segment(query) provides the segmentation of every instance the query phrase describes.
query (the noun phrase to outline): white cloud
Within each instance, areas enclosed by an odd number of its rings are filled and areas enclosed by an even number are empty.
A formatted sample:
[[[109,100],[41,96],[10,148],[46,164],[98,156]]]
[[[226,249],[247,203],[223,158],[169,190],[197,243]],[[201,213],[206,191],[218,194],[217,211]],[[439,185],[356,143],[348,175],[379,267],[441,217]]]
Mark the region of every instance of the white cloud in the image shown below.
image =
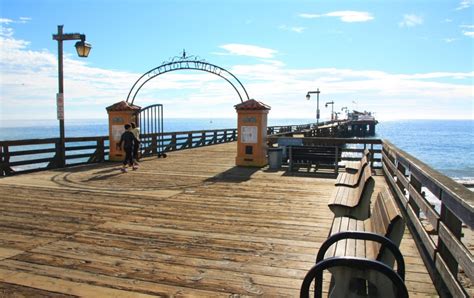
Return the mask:
[[[298,17],[305,18],[310,18],[308,19],[315,18],[319,18],[325,15],[319,14],[312,14],[306,13],[302,13],[298,15],[300,16]]]
[[[442,40],[445,41],[447,43],[451,43],[457,40],[456,38],[446,38]]]
[[[13,20],[5,18],[0,18],[0,24],[8,24],[13,22]]]
[[[455,9],[458,10],[462,10],[470,7],[474,4],[474,0],[462,0],[459,4],[457,8]]]
[[[307,28],[303,27],[297,27],[299,26],[290,27],[286,25],[280,25],[278,28],[282,30],[295,32],[298,33],[303,33],[303,31]]]
[[[257,46],[244,44],[224,44],[226,45],[222,45],[219,47],[228,51],[228,54],[235,55],[243,56],[247,56],[259,58],[273,58],[277,51],[272,49]]]
[[[21,23],[26,23],[32,20],[32,18],[28,17],[20,17],[18,22]]]
[[[337,12],[332,12],[325,15],[332,17],[338,17],[344,22],[366,22],[374,19],[374,18],[371,14],[367,12],[349,11],[335,11]]]
[[[303,13],[299,14],[300,17],[305,18],[310,18],[333,17],[337,17],[343,22],[350,22],[348,23],[357,22],[365,22],[373,20],[374,18],[369,12],[357,11],[333,11],[335,12],[331,12],[324,14],[313,14]]]
[[[460,27],[464,29],[469,29],[467,30],[462,30],[463,34],[464,35],[470,37],[474,37],[474,25],[461,25]]]
[[[0,24],[5,24],[7,25],[13,23],[19,23],[23,24],[28,22],[33,19],[29,17],[21,17],[16,21],[11,19],[5,18],[0,18]]]
[[[223,66],[236,75],[248,91],[250,96],[272,106],[270,118],[314,118],[315,102],[305,100],[306,91],[320,87],[322,101],[335,100],[335,109],[351,105],[356,95],[359,108],[377,112],[377,118],[386,119],[395,117],[419,118],[419,110],[429,111],[426,117],[457,118],[471,118],[474,89],[472,82],[474,72],[439,72],[408,74],[395,74],[377,70],[360,70],[329,68],[292,68],[273,58],[277,51],[254,46],[244,45],[237,47],[231,44],[224,47],[230,54],[237,55],[242,52],[261,59],[255,64]],[[49,51],[34,51],[29,48],[29,42],[8,37],[0,37],[0,44],[3,53],[9,53],[0,60],[1,77],[0,90],[1,118],[6,120],[30,117],[55,119],[55,95],[57,91],[57,56]],[[166,117],[236,117],[233,105],[239,101],[234,90],[227,82],[212,74],[197,72],[172,72],[150,81],[139,93],[136,104],[143,106],[161,102],[165,107]],[[67,119],[78,118],[106,118],[105,107],[126,98],[131,86],[141,74],[97,68],[89,65],[87,61],[76,58],[72,48],[70,54],[66,54],[64,63],[66,112]],[[321,107],[322,118],[328,118],[331,110]]]
[[[412,27],[423,24],[424,20],[423,21],[423,17],[415,15],[416,14],[405,14],[403,17],[403,19],[399,24],[400,27]]]

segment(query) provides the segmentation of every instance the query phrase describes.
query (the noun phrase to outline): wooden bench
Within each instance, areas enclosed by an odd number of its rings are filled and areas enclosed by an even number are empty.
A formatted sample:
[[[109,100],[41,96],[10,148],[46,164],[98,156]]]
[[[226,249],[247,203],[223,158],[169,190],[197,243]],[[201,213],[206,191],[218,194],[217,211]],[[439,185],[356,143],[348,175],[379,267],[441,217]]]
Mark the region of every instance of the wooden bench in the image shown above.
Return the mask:
[[[349,172],[339,173],[335,184],[337,186],[343,186],[354,187],[358,186],[358,185],[360,181],[361,175],[364,169],[364,167],[369,166],[367,160],[367,156],[364,155],[360,161],[359,166],[356,172]]]
[[[372,175],[370,166],[367,164],[361,171],[361,173],[357,187],[341,186],[336,186],[336,187],[328,203],[329,207],[336,217],[345,216],[349,216],[358,219],[365,219],[369,217],[370,203],[370,194],[367,187],[368,181]]]
[[[316,279],[316,286],[321,292],[322,284],[322,270],[329,270],[332,275],[329,293],[331,297],[348,297],[357,293],[369,293],[369,297],[409,297],[404,282],[404,263],[403,258],[398,248],[404,233],[405,223],[388,188],[378,194],[377,199],[373,207],[371,217],[365,220],[359,220],[348,217],[334,217],[329,237],[323,244],[318,252],[316,263],[306,276],[301,289],[301,296],[308,292],[310,283]],[[393,271],[395,260],[397,272]]]
[[[357,172],[361,167],[360,161],[349,161],[345,163],[345,168],[346,172]],[[367,148],[363,150],[363,155],[361,159],[362,160],[365,156],[368,163],[370,160],[370,153],[368,149]]]
[[[341,150],[336,146],[289,146],[289,170],[291,171],[297,168],[302,167],[306,167],[309,171],[314,164],[316,170],[321,168],[325,168],[334,169],[334,172],[337,176],[338,170],[338,163],[340,159],[341,154]]]

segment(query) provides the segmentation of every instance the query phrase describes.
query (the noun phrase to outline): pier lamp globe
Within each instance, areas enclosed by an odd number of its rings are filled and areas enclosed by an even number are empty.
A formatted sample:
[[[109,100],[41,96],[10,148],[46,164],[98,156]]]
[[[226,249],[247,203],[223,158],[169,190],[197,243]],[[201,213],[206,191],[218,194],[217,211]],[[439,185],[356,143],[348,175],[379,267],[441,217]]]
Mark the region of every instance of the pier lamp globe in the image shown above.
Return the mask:
[[[317,102],[316,119],[316,126],[320,125],[319,124],[320,113],[319,106],[319,94],[321,93],[318,87],[317,91],[308,91],[306,97],[307,100],[310,100],[310,94],[317,94]]]
[[[81,40],[81,41],[76,42],[75,46],[77,53],[79,57],[84,57],[84,58],[88,57],[90,51],[92,47],[90,43],[84,42],[86,41]]]

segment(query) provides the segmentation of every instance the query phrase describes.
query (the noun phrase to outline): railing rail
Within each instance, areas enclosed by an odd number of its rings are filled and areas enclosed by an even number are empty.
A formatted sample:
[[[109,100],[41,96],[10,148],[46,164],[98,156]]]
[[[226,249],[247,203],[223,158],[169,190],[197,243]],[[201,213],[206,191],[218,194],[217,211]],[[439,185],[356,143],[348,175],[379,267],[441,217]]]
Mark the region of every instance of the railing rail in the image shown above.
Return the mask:
[[[444,285],[438,288],[442,296],[465,297],[471,297],[472,293],[467,293],[461,281],[460,274],[465,274],[470,280],[474,282],[474,272],[473,255],[462,241],[463,228],[472,230],[474,226],[474,193],[465,187],[433,169],[409,154],[400,149],[384,139],[383,144],[383,170],[388,181],[402,205],[409,220],[412,234],[416,236],[416,242],[425,259],[425,263],[437,286]]]
[[[59,138],[33,139],[4,141],[0,141],[0,176],[7,176],[19,173],[25,173],[42,170],[58,168],[62,164],[68,166],[100,162],[107,160],[109,152],[109,142],[107,136],[99,136],[97,137],[71,137],[65,139],[66,148],[65,161],[59,160],[63,157],[60,153]],[[238,136],[237,128],[229,129],[203,130],[168,132],[161,134],[142,134],[142,156],[148,156],[155,155],[161,153],[236,141]],[[274,126],[268,127],[268,132],[275,133],[286,131],[293,132],[312,126],[307,125]]]
[[[41,170],[57,168],[62,164],[69,166],[105,161],[108,154],[108,137],[73,137],[65,139],[65,155],[59,153],[60,143],[59,138],[37,139],[33,139],[6,141],[0,141],[0,176],[5,176],[12,175],[16,173],[26,173]],[[61,162],[62,155],[65,160]]]
[[[142,156],[150,156],[156,154],[156,152],[167,152],[187,149],[212,145],[236,141],[237,139],[237,129],[220,129],[216,130],[199,130],[191,131],[169,132],[162,133],[160,139],[159,134],[141,134],[142,150]]]
[[[382,139],[370,139],[334,138],[312,137],[293,137],[292,140],[301,140],[302,145],[307,146],[336,146],[340,147],[341,155],[339,162],[351,161],[355,161],[360,159],[365,149],[368,149],[370,153],[370,164],[373,169],[382,169]],[[280,138],[287,138],[282,134],[268,136],[268,141],[270,145],[277,144]],[[341,163],[339,167],[343,166]]]

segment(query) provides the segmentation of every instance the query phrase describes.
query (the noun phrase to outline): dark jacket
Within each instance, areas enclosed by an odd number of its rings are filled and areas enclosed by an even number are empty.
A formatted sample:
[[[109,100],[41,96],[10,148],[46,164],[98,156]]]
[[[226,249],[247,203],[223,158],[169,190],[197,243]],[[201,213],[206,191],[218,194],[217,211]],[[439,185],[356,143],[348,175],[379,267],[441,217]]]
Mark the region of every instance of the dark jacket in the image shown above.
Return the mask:
[[[139,141],[135,138],[135,137],[133,133],[130,131],[125,131],[121,136],[120,145],[121,147],[123,143],[123,147],[126,148],[133,148],[134,143]]]

